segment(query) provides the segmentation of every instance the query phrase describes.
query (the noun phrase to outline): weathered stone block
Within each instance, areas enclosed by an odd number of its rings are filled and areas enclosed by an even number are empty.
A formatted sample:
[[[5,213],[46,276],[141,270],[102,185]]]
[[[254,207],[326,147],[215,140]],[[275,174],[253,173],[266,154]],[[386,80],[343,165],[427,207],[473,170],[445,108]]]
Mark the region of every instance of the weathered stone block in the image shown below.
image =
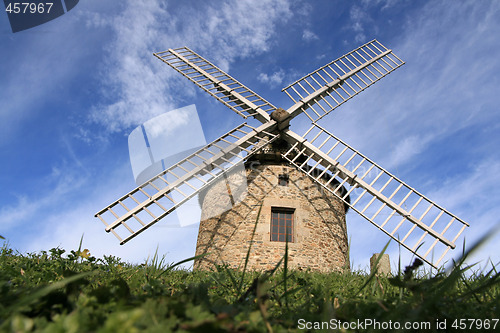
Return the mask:
[[[370,270],[372,273],[375,268],[375,261],[376,263],[378,257],[381,256],[377,266],[377,274],[382,275],[391,275],[390,259],[388,254],[383,254],[375,253],[370,259]]]

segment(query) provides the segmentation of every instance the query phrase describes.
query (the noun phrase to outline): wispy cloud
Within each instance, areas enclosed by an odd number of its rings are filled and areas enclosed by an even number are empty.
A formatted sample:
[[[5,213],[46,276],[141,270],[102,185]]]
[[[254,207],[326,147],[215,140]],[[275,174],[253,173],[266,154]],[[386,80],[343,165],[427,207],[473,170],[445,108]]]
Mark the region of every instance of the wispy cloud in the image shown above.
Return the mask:
[[[427,6],[422,10],[422,14],[407,23],[403,31],[404,35],[390,46],[407,64],[346,104],[333,115],[325,119],[345,137],[349,137],[354,144],[386,159],[403,163],[406,159],[388,157],[407,139],[418,145],[417,151],[423,151],[438,139],[455,134],[460,131],[477,125],[494,126],[495,106],[498,98],[496,93],[495,76],[500,70],[500,64],[495,57],[496,52],[500,52],[500,45],[492,36],[500,30],[500,23],[493,19],[494,8],[486,9],[482,6],[475,6],[473,1],[450,8],[443,4],[439,6]],[[464,18],[460,27],[455,24],[457,17]],[[377,142],[366,138],[378,138]],[[394,162],[393,167],[399,166]]]
[[[382,5],[380,10],[384,10],[394,6],[395,5],[402,2],[401,0],[363,0],[361,1],[364,6],[372,6],[376,5],[378,6]],[[406,1],[408,0],[404,0],[402,1]]]
[[[420,9],[417,15],[410,17],[402,28],[400,36],[395,36],[390,46],[407,64],[351,101],[325,120],[327,128],[334,128],[336,134],[419,191],[471,224],[464,234],[468,245],[498,223],[498,188],[500,180],[497,176],[500,157],[498,153],[499,137],[497,133],[499,96],[496,77],[500,71],[500,63],[496,57],[500,50],[500,43],[496,37],[500,32],[500,21],[494,18],[500,11],[500,4],[491,2],[486,6],[474,1],[466,1],[451,7],[445,2],[435,2]],[[382,249],[384,241],[373,241],[370,232],[359,230],[367,222],[351,213],[348,217],[348,227],[353,239],[352,248],[358,257],[370,258],[371,252]],[[491,255],[497,262],[500,258],[492,249],[498,237],[481,252],[483,258]],[[353,15],[362,21],[364,15],[355,11]],[[458,251],[450,251],[448,258],[456,256]],[[457,241],[459,252],[463,237]],[[397,246],[392,253],[398,256]],[[406,253],[404,259],[411,259]]]
[[[314,32],[308,29],[303,30],[302,39],[308,42],[315,40],[318,40],[319,38]]]
[[[47,196],[43,198],[33,197],[28,200],[21,200],[11,211],[1,215],[0,221],[2,235],[6,237],[12,247],[29,252],[35,252],[60,247],[68,251],[77,248],[81,237],[84,236],[82,247],[89,249],[94,256],[100,257],[112,255],[133,263],[141,263],[149,256],[153,256],[157,247],[160,254],[166,253],[168,262],[179,261],[193,255],[196,242],[197,230],[196,226],[189,228],[179,228],[174,215],[159,222],[149,230],[147,237],[138,237],[121,247],[118,241],[111,233],[104,232],[104,225],[94,217],[95,212],[114,198],[114,194],[109,189],[123,193],[129,190],[128,183],[122,180],[130,174],[128,165],[124,163],[122,167],[102,177],[92,185],[87,181],[82,185],[68,178],[61,182],[58,188],[51,191],[41,187],[39,189]],[[3,223],[3,219],[8,217],[16,217],[16,224],[11,226],[19,229],[24,228],[22,235],[11,239],[11,230]],[[54,178],[61,173],[67,173],[67,169],[54,174]],[[13,211],[26,211],[14,216]]]
[[[352,21],[351,28],[355,33],[355,42],[360,43],[365,42],[366,38],[364,24],[369,18],[364,9],[359,6],[354,5],[350,11],[350,18]]]
[[[108,61],[104,70],[103,84],[107,99],[104,103],[97,105],[92,113],[93,120],[107,127],[111,131],[117,131],[140,123],[173,108],[180,102],[179,95],[194,94],[194,88],[185,80],[181,79],[151,55],[151,51],[157,51],[171,47],[177,47],[186,45],[211,59],[225,70],[236,57],[243,58],[267,51],[274,32],[274,22],[282,22],[291,17],[288,1],[258,1],[218,2],[217,5],[205,2],[196,7],[184,7],[178,4],[172,11],[157,0],[148,1],[127,1],[124,10],[111,24],[116,36],[115,40],[108,49]]]
[[[412,135],[402,139],[402,141],[396,144],[388,160],[384,162],[385,167],[391,168],[402,165],[409,161],[422,151],[427,145],[430,139],[429,137],[425,137],[418,135]]]
[[[429,194],[442,205],[451,209],[463,211],[463,214],[467,214],[478,223],[482,223],[488,220],[481,217],[491,214],[492,209],[496,213],[495,217],[500,223],[500,206],[489,204],[492,202],[500,202],[500,193],[497,189],[498,184],[500,184],[500,161],[491,157],[480,161],[478,164],[473,164],[466,178],[462,173],[451,177],[444,178],[442,182],[435,185],[433,192]]]
[[[82,170],[74,170],[64,167],[64,169],[58,168],[53,168],[52,173],[36,185],[35,187],[39,189],[36,193],[19,195],[15,204],[4,206],[0,209],[0,226],[3,232],[10,230],[13,227],[18,227],[26,224],[30,220],[34,219],[38,212],[43,211],[54,211],[62,200],[70,194],[78,190],[88,179]],[[37,216],[38,220],[43,220],[43,216]]]
[[[354,31],[354,41],[357,43],[363,43],[379,34],[380,29],[374,17],[374,12],[383,12],[393,7],[398,6],[405,7],[405,1],[391,0],[363,0],[358,4],[354,4],[350,9],[349,13],[350,23],[346,30]]]
[[[281,85],[285,77],[285,73],[281,68],[280,70],[273,73],[269,75],[265,73],[260,73],[257,78],[260,82],[268,84],[269,86],[273,88],[277,86]]]

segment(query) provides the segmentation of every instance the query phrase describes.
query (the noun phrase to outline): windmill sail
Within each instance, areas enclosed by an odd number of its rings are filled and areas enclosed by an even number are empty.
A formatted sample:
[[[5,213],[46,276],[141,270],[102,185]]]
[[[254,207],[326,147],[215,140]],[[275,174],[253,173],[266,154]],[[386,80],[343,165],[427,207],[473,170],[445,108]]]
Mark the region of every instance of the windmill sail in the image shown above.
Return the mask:
[[[95,215],[106,225],[106,231],[111,232],[118,238],[122,245],[172,212],[179,206],[207,187],[237,165],[245,160],[264,146],[276,139],[277,135],[269,133],[268,129],[274,125],[274,121],[270,123],[262,125],[258,128],[254,128],[246,124],[241,125],[151,179],[100,211]],[[182,198],[178,201],[174,198]]]
[[[257,118],[263,123],[269,120],[269,114],[276,110],[276,107],[210,62],[186,47],[171,49],[162,52],[154,53],[155,56],[173,68],[191,81],[245,119],[250,116]]]
[[[345,102],[404,64],[392,51],[374,39],[345,55],[329,63],[289,85],[282,90],[296,103],[289,110],[293,117],[303,112],[314,122],[319,120]]]
[[[305,172],[323,188],[329,191],[341,199],[351,208],[399,243],[429,264],[435,267],[439,264],[449,249],[455,248],[455,242],[468,224],[424,196],[318,125],[314,124],[302,137],[288,130],[285,138],[294,145],[284,156],[290,163]],[[335,179],[339,180],[338,185],[328,186]],[[312,175],[312,170],[320,168],[323,170]],[[327,182],[322,178],[325,174],[330,177]]]

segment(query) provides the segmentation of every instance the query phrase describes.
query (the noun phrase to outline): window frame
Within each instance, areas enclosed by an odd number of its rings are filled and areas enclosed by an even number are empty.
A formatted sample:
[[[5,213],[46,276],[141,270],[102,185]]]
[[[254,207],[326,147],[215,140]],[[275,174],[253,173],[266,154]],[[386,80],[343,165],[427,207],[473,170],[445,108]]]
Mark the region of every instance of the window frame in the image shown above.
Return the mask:
[[[287,230],[289,231],[288,236],[288,242],[292,244],[295,240],[294,234],[295,224],[295,208],[279,207],[271,207],[270,232],[270,242],[286,242]],[[273,227],[277,227],[277,232],[273,232]],[[287,220],[291,221],[287,226]],[[281,238],[284,240],[280,240],[280,235],[284,236]],[[280,232],[282,227],[284,232]],[[275,214],[279,214],[276,218]],[[276,236],[274,240],[272,236]],[[285,215],[282,217],[279,215]]]

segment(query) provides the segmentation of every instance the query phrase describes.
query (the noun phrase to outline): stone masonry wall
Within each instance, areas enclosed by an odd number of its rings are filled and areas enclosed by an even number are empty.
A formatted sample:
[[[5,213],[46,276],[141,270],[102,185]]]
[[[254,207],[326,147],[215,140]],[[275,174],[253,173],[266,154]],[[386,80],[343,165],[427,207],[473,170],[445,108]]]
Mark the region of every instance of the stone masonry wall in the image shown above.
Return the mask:
[[[294,212],[293,242],[288,243],[289,258],[288,263],[291,268],[310,269],[320,271],[328,271],[349,269],[348,244],[344,204],[329,192],[324,190],[312,181],[302,172],[292,167],[281,164],[262,164],[255,161],[242,173],[229,175],[210,188],[205,194],[202,205],[202,220],[200,224],[196,251],[196,255],[211,253],[194,263],[194,269],[212,269],[214,264],[223,265],[242,269],[254,233],[247,269],[256,270],[271,270],[285,254],[285,242],[270,241],[271,208],[275,207],[292,208]],[[279,186],[278,177],[281,173],[289,176],[288,186]],[[239,191],[237,185],[242,185],[247,181],[248,191]],[[234,203],[234,208],[227,210]],[[259,209],[260,215],[256,226]]]

